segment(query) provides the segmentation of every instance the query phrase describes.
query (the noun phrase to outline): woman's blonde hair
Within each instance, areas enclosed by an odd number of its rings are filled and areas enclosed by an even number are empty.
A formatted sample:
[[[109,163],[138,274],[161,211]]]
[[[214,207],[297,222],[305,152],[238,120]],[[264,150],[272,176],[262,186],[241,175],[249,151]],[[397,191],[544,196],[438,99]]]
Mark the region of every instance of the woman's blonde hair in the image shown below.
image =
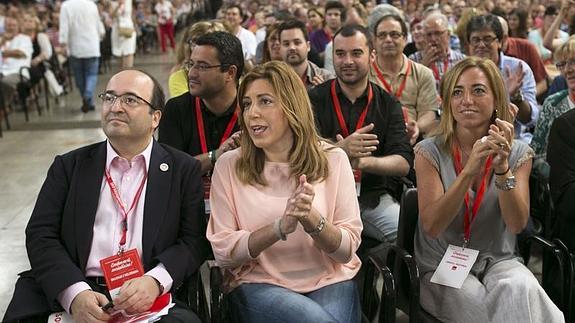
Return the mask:
[[[467,57],[461,61],[447,71],[442,80],[440,90],[442,101],[442,112],[440,124],[433,134],[438,136],[441,140],[443,144],[443,149],[450,150],[452,145],[455,132],[456,120],[454,119],[451,104],[452,94],[457,83],[464,72],[471,68],[478,68],[484,73],[488,80],[490,91],[493,93],[495,109],[493,119],[497,118],[512,123],[514,118],[510,110],[508,95],[505,85],[498,68],[491,60],[477,57]]]
[[[570,36],[568,40],[557,48],[554,54],[554,58],[555,62],[557,62],[568,59],[568,58],[575,57],[575,36]]]
[[[289,163],[292,177],[296,182],[302,174],[307,175],[307,182],[319,182],[327,178],[329,170],[326,152],[321,144],[322,139],[317,133],[311,106],[305,87],[301,80],[292,68],[282,61],[272,61],[257,66],[242,78],[238,91],[238,101],[241,102],[249,85],[255,81],[261,79],[267,80],[273,89],[277,102],[281,108],[288,123],[293,136],[293,144],[289,153]],[[239,179],[244,183],[253,185],[257,184],[268,185],[262,175],[265,162],[265,156],[263,150],[255,146],[248,133],[246,122],[243,116],[244,109],[241,104],[241,112],[239,120],[242,132],[241,141],[241,158],[237,161],[235,166]]]
[[[229,32],[228,28],[222,22],[215,20],[209,21],[202,21],[194,23],[193,25],[187,28],[184,32],[176,50],[176,59],[178,64],[181,64],[185,61],[190,58],[191,52],[191,47],[189,44],[189,40],[193,41],[197,39],[201,36],[210,32],[221,31],[225,31]]]

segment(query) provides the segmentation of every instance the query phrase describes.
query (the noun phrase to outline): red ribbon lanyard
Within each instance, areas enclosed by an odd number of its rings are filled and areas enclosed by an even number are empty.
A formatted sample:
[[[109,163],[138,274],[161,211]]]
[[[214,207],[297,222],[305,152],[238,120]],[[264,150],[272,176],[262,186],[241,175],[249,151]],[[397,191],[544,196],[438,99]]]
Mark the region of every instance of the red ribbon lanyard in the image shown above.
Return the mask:
[[[411,70],[411,65],[412,65],[410,60],[407,60],[407,68],[405,76],[396,93],[392,93],[392,88],[390,84],[386,81],[382,73],[377,65],[377,62],[374,62],[372,65],[374,69],[376,72],[378,78],[382,83],[384,87],[384,88],[389,94],[394,95],[399,101],[406,85],[406,82],[410,74]]]
[[[434,77],[438,83],[441,79],[439,73],[439,71],[435,63],[435,61],[431,66],[432,71],[434,75]],[[449,60],[446,58],[443,63],[444,67],[443,68],[443,73],[447,72]]]
[[[485,194],[486,184],[491,168],[492,160],[492,156],[489,156],[486,161],[483,173],[480,187],[476,195],[471,211],[471,215],[470,217],[469,198],[469,191],[466,192],[464,200],[466,208],[465,207],[464,224],[464,245],[466,245],[470,238],[471,229],[470,227],[476,216]],[[458,148],[454,146],[453,149],[454,164],[457,177],[463,169],[460,152]]]
[[[208,152],[205,134],[203,119],[201,111],[201,105],[200,107],[201,102],[199,97],[196,97],[195,104],[196,115],[196,119],[200,141],[202,152],[204,154]],[[220,145],[229,138],[235,125],[238,118],[238,109],[236,109],[226,128],[226,129],[220,141]]]
[[[328,28],[327,31],[324,27],[324,32],[331,42],[333,39],[333,38],[330,30]]]
[[[123,217],[122,224],[122,234],[120,242],[120,252],[123,252],[123,247],[126,243],[126,238],[128,229],[127,220],[129,213],[132,211],[139,200],[145,183],[147,179],[147,172],[145,172],[144,176],[136,193],[129,209],[127,210],[125,209],[125,205],[122,201],[116,186],[112,178],[108,169],[105,169],[105,176],[108,184],[111,191],[112,196],[114,200],[120,208]]]
[[[341,105],[336,93],[336,80],[334,79],[331,85],[331,94],[333,102],[334,107],[341,130],[344,138],[350,134],[341,110]],[[362,127],[366,117],[368,109],[371,103],[373,96],[373,92],[371,84],[368,84],[368,98],[367,103],[365,107],[362,111],[359,118],[354,131]]]

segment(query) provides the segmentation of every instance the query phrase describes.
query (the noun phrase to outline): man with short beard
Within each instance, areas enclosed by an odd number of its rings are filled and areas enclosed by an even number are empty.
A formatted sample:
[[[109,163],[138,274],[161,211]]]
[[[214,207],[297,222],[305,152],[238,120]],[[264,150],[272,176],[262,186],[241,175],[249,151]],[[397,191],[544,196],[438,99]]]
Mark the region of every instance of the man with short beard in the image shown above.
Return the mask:
[[[366,28],[358,25],[346,25],[335,34],[333,44],[334,64],[337,78],[322,84],[309,91],[310,100],[313,106],[319,132],[324,137],[337,141],[336,145],[343,149],[348,155],[356,176],[356,190],[358,194],[365,234],[380,241],[395,242],[399,215],[399,205],[397,200],[402,192],[398,177],[407,175],[413,163],[413,151],[408,141],[400,103],[374,83],[369,81],[369,73],[373,47],[370,33]]]
[[[217,158],[226,151],[236,148],[239,143],[239,127],[237,121],[237,86],[244,67],[244,63],[241,44],[238,38],[228,32],[213,32],[200,37],[192,51],[190,58],[186,65],[188,71],[189,91],[177,97],[170,99],[166,104],[164,114],[160,122],[158,141],[188,153],[200,161],[202,174],[206,175],[213,167]]]
[[[320,68],[315,64],[308,60],[307,56],[310,50],[310,44],[305,24],[297,20],[290,20],[280,24],[278,32],[280,39],[280,53],[282,60],[292,67],[301,79],[308,90],[312,87],[319,85],[327,80],[335,77],[330,71]]]

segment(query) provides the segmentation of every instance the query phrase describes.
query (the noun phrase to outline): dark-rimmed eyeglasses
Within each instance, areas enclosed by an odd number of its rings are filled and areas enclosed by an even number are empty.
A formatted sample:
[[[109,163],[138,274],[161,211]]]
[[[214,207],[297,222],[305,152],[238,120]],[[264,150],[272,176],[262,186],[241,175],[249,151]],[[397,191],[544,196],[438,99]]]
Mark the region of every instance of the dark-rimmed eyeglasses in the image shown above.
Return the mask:
[[[148,105],[151,109],[156,110],[151,103],[139,96],[133,93],[126,93],[119,95],[112,92],[105,92],[98,95],[101,100],[103,105],[107,107],[113,106],[118,98],[120,99],[120,103],[125,106],[131,108],[135,108],[144,104]]]
[[[480,43],[482,43],[487,47],[491,45],[496,39],[497,41],[497,37],[491,36],[486,36],[482,37],[471,37],[470,40],[470,45],[476,47],[480,45]]]
[[[194,69],[199,72],[204,72],[209,70],[210,69],[221,67],[226,67],[230,65],[228,64],[223,64],[211,65],[203,63],[195,63],[191,61],[187,61],[183,63],[184,70],[189,71],[193,69]]]
[[[556,69],[562,70],[566,68],[575,67],[575,61],[574,59],[570,59],[570,60],[556,62],[555,65],[558,68]]]
[[[376,34],[376,37],[380,40],[384,40],[389,36],[391,39],[396,40],[404,36],[405,35],[401,32],[393,31],[389,32],[381,32]]]

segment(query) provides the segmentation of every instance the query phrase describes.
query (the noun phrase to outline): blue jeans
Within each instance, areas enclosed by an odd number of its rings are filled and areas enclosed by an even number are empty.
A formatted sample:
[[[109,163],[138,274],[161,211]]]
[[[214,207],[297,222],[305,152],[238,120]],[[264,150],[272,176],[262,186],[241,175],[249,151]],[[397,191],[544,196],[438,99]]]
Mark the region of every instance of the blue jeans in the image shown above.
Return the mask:
[[[380,197],[380,201],[376,208],[372,209],[362,208],[361,212],[361,216],[364,228],[362,233],[369,237],[377,240],[383,242],[395,243],[397,236],[398,224],[400,208],[399,205],[392,196],[388,194],[385,194]]]
[[[295,322],[302,323],[322,323],[326,322],[341,323],[357,323],[361,321],[361,310],[356,283],[351,280],[333,284],[305,294],[301,294],[285,288],[265,283],[245,283],[236,288],[230,293],[229,297],[233,311],[241,322],[260,323],[267,323],[280,322],[291,323]]]
[[[94,106],[93,98],[95,89],[97,84],[99,61],[99,57],[79,58],[71,56],[69,59],[70,61],[70,67],[73,71],[76,85],[83,99],[87,101],[90,106]]]

